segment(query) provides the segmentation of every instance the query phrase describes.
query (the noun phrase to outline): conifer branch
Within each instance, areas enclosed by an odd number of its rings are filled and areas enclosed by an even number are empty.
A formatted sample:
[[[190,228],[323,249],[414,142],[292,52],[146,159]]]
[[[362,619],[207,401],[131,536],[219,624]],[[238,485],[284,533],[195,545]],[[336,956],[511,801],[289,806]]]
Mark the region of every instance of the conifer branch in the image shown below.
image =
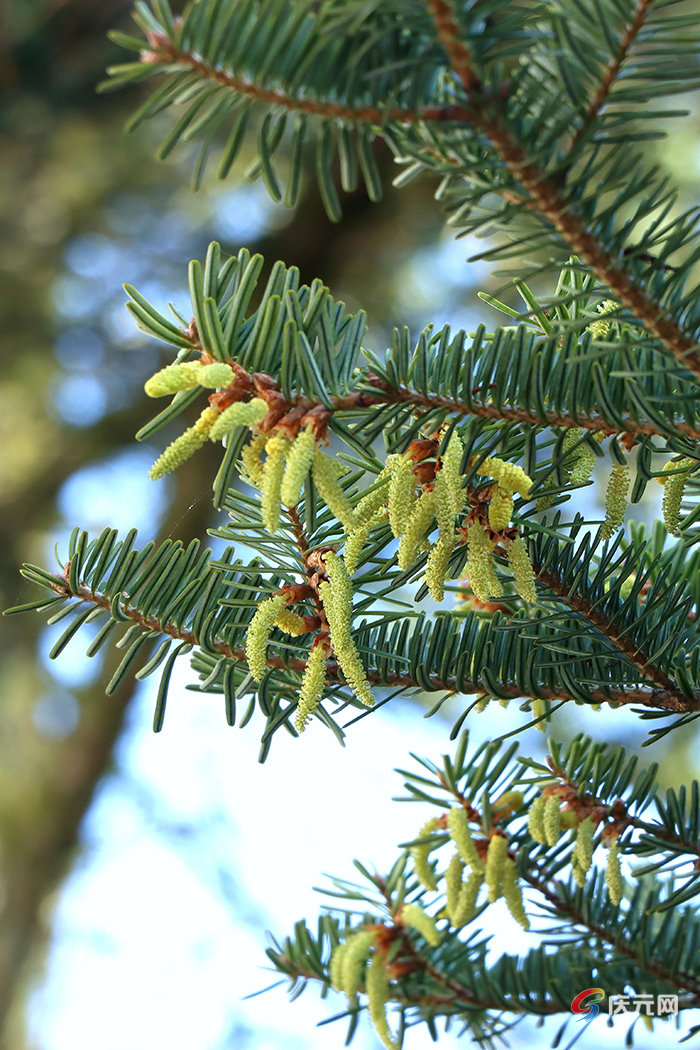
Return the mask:
[[[313,410],[345,411],[360,410],[383,404],[409,404],[426,409],[442,409],[460,416],[504,421],[572,429],[580,428],[609,437],[617,436],[623,438],[667,437],[662,429],[649,420],[637,420],[629,415],[623,415],[621,426],[598,416],[577,415],[576,419],[567,413],[548,410],[535,415],[526,408],[495,404],[489,401],[466,403],[458,399],[434,393],[417,390],[404,385],[392,386],[369,369],[363,375],[364,387],[347,395],[327,394],[325,403],[306,395],[285,401],[285,408],[288,413],[302,406],[310,415]],[[181,329],[181,334],[189,340],[192,351],[199,352],[204,362],[213,361],[200,339],[194,318],[187,329]],[[680,436],[700,441],[700,428],[692,427],[687,421],[674,421],[674,429]],[[229,357],[228,362],[236,367],[236,382],[242,378],[253,387],[255,379]],[[209,398],[212,405],[223,398],[222,404],[226,404],[226,391]],[[258,372],[259,378],[276,388],[275,378]],[[475,387],[474,395],[480,390]]]
[[[447,0],[425,0],[453,69],[474,107],[473,124],[489,139],[510,172],[527,190],[538,212],[547,219],[576,255],[584,259],[594,273],[614,294],[619,301],[629,308],[683,365],[700,376],[700,353],[695,342],[661,304],[650,297],[612,257],[595,236],[588,230],[567,199],[561,193],[561,175],[558,182],[546,177],[537,164],[530,159],[503,122],[503,106],[494,96],[485,94],[484,87],[472,69],[471,59]]]
[[[643,965],[645,971],[657,978],[666,981],[674,987],[685,989],[692,997],[679,1002],[679,1009],[697,1008],[700,1004],[700,982],[684,971],[676,971],[665,966],[661,960],[651,956],[645,957],[643,964],[640,963],[638,946],[621,937],[616,931],[596,922],[582,910],[576,908],[573,901],[565,899],[543,881],[531,873],[524,873],[522,878],[530,887],[540,894],[562,915],[578,926],[588,930],[597,940],[608,944],[621,954],[625,955],[639,965]]]
[[[180,65],[190,69],[201,78],[231,89],[241,96],[290,111],[328,118],[335,118],[354,123],[368,123],[382,125],[390,119],[406,125],[422,122],[431,123],[468,123],[472,121],[472,113],[468,107],[455,105],[435,106],[423,106],[414,111],[396,107],[381,108],[370,106],[353,107],[333,102],[294,97],[277,90],[268,89],[222,69],[216,69],[191,51],[178,49],[172,41],[160,34],[149,34],[150,50],[142,52],[141,60],[148,65]]]
[[[385,403],[410,403],[423,408],[440,408],[459,415],[522,423],[532,425],[534,416],[526,409],[484,402],[468,405],[461,401],[430,393],[425,393],[405,387],[385,388]],[[546,418],[534,420],[544,425],[568,429],[581,428],[595,433],[602,432],[607,437],[617,436],[637,438],[663,436],[659,428],[649,421],[638,421],[629,416],[624,419],[623,426],[616,426],[609,421],[596,417],[579,417],[575,420],[565,413],[546,411]],[[694,440],[700,440],[700,430],[680,421],[675,426],[679,434]],[[371,377],[368,382],[373,386],[382,386],[382,381]],[[343,407],[351,407],[345,398]]]
[[[568,155],[572,154],[585,134],[588,127],[596,118],[608,99],[610,92],[618,77],[630,50],[643,27],[654,0],[638,0],[633,16],[620,39],[618,51],[610,60],[597,90],[590,103],[579,128],[567,150]]]
[[[595,626],[639,671],[654,682],[662,690],[669,704],[677,704],[676,710],[685,712],[688,700],[680,691],[671,677],[650,662],[649,656],[626,637],[623,632],[613,625],[606,615],[580,594],[571,593],[570,588],[563,583],[556,574],[533,561],[533,566],[538,577],[547,587],[561,598],[574,610]]]
[[[592,702],[642,706],[674,713],[688,713],[700,711],[700,701],[682,697],[675,688],[671,690],[638,687],[625,690],[605,692],[595,689],[590,691]],[[376,686],[406,689],[424,688],[428,679],[432,691],[456,692],[456,679],[427,675],[420,682],[408,674],[390,673],[382,677],[376,670],[368,670],[365,675],[369,683]],[[123,616],[149,631],[162,634],[196,647],[200,643],[193,632],[171,622],[161,622],[157,617],[145,614],[135,607],[120,607]],[[110,611],[112,599],[81,584],[77,589],[71,589],[68,566],[63,574],[52,576],[51,589],[64,598],[74,598]],[[513,699],[543,699],[552,702],[576,702],[578,698],[563,691],[543,687],[531,696],[527,696],[517,686],[501,683],[498,688]],[[284,658],[268,654],[266,659],[267,667],[303,673],[308,661],[297,657]],[[222,641],[211,639],[209,645],[223,656],[238,662],[247,663],[246,651],[243,646],[231,646]],[[336,660],[328,660],[326,670],[326,679],[331,682],[343,681],[341,670]],[[482,693],[485,687],[483,682],[464,681],[459,691],[466,695]]]

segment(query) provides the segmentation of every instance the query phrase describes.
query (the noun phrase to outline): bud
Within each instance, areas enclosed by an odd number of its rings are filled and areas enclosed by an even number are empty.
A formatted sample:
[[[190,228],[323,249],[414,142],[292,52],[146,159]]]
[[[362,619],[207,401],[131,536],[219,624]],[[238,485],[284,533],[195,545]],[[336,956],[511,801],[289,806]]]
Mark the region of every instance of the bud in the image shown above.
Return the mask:
[[[347,949],[348,942],[346,941],[333,948],[329,962],[329,982],[332,988],[337,991],[343,991],[343,971],[345,954]]]
[[[521,467],[498,458],[487,457],[475,472],[479,475],[493,477],[504,488],[515,492],[524,497],[528,496],[533,482]]]
[[[528,816],[528,831],[531,837],[538,843],[542,845],[548,845],[544,820],[544,816],[547,803],[547,797],[540,794],[534,800],[530,808]]]
[[[435,513],[435,498],[434,491],[424,491],[413,506],[405,525],[404,532],[399,545],[398,556],[398,563],[400,568],[405,571],[412,566],[419,548],[431,527]]]
[[[441,458],[441,468],[436,477],[436,484],[440,482],[440,491],[444,490],[450,497],[452,516],[459,514],[464,506],[466,493],[462,485],[462,479],[461,468],[464,450],[463,442],[456,430],[454,430],[449,440],[444,454]],[[438,515],[438,525],[441,519]]]
[[[530,707],[533,718],[537,720],[535,728],[542,733],[546,733],[548,720],[546,703],[543,699],[535,698],[531,702]]]
[[[514,860],[506,856],[502,869],[502,893],[507,906],[510,913],[517,923],[526,931],[530,929],[530,924],[523,905],[522,889],[519,882],[517,866]]]
[[[375,939],[374,931],[361,929],[351,934],[346,940],[342,969],[342,989],[351,1000],[357,993],[364,975],[366,961]]]
[[[458,908],[461,892],[463,885],[463,876],[464,864],[458,853],[454,853],[448,865],[445,875],[446,907],[448,917],[454,926],[454,918]],[[437,889],[437,885],[428,888]]]
[[[544,812],[544,827],[547,846],[555,846],[561,834],[561,818],[560,801],[557,796],[551,795],[546,800]]]
[[[330,582],[320,583],[319,592],[329,624],[332,646],[344,675],[356,697],[366,706],[370,707],[374,705],[374,697],[366,677],[365,671],[351,635],[352,595],[352,584],[343,560],[333,553],[328,551],[323,558]]]
[[[209,432],[209,440],[214,441],[222,439],[225,435],[238,426],[254,426],[261,422],[268,410],[267,402],[259,398],[255,398],[248,402],[236,402],[222,411],[214,422]]]
[[[200,361],[192,361],[169,365],[156,373],[147,381],[144,388],[147,395],[153,398],[173,394],[200,385],[200,377],[203,366]]]
[[[608,540],[622,526],[628,503],[628,495],[630,480],[629,468],[625,465],[615,464],[612,469],[609,480],[606,493],[606,517],[600,531],[601,539]]]
[[[361,498],[354,510],[355,522],[355,527],[361,527],[374,518],[378,511],[387,503],[388,495],[388,485],[390,474],[389,470],[386,466],[378,476],[375,482],[371,487],[372,491]]]
[[[579,447],[571,473],[571,480],[572,484],[579,486],[588,482],[594,469],[597,457],[593,451],[586,443]],[[605,436],[604,431],[597,431],[592,434],[593,440],[600,444]]]
[[[269,533],[274,534],[278,527],[281,508],[281,487],[284,470],[284,463],[290,444],[289,440],[281,433],[277,433],[268,439],[265,446],[267,457],[262,469],[261,484],[262,501],[261,508],[263,524]]]
[[[282,479],[280,493],[281,503],[288,507],[295,507],[299,501],[302,489],[312,463],[316,449],[316,441],[313,428],[310,424],[304,431],[300,432],[293,442],[286,456],[286,463]]]
[[[460,929],[472,919],[475,913],[480,889],[484,881],[484,871],[473,870],[463,884],[461,889],[458,903],[454,914],[451,918],[452,924],[456,929]]]
[[[411,847],[410,851],[413,861],[415,874],[421,884],[430,891],[437,891],[437,881],[429,860],[429,854],[435,846],[429,842]],[[424,824],[417,837],[422,838],[426,837],[436,830],[437,824],[437,818],[433,817]]]
[[[254,436],[250,442],[243,447],[241,454],[241,477],[252,487],[260,490],[262,485],[263,471],[263,465],[261,459],[261,455],[265,448],[268,438],[268,434],[259,434]]]
[[[416,486],[416,479],[413,473],[413,461],[405,454],[387,457],[387,467],[390,473],[388,497],[389,519],[390,527],[394,536],[398,538],[403,534],[416,502],[415,492]]]
[[[501,597],[503,593],[502,585],[493,567],[492,556],[493,547],[479,521],[475,521],[468,529],[468,554],[466,567],[470,585],[477,599],[483,602],[489,602],[492,597]]]
[[[588,816],[577,825],[576,843],[574,853],[579,868],[585,873],[590,869],[591,865],[592,857],[595,847],[594,843],[595,825],[592,818]]]
[[[431,946],[437,946],[441,940],[441,935],[438,931],[435,924],[435,920],[428,915],[422,908],[415,904],[404,904],[400,912],[400,918],[402,923],[416,929]]]
[[[373,528],[387,518],[387,508],[381,505],[373,516],[364,523],[356,527],[348,534],[343,551],[343,556],[349,576],[354,575],[362,552]]]
[[[590,332],[594,340],[598,341],[602,341],[606,339],[610,326],[609,322],[601,319],[592,321],[588,326],[586,331]],[[598,313],[602,315],[614,312],[618,309],[618,305],[615,301],[608,300],[601,302],[598,306]]]
[[[322,697],[326,678],[326,653],[323,644],[315,643],[312,648],[308,658],[301,685],[299,701],[295,721],[295,727],[299,733],[303,732]]]
[[[689,477],[689,471],[682,468],[690,468],[696,465],[697,461],[684,456],[682,460],[675,462],[671,460],[664,465],[664,470],[673,470],[675,474],[656,479],[664,486],[663,505],[663,517],[667,531],[672,535],[677,535],[680,520],[681,504],[686,484]]]
[[[624,887],[620,865],[618,843],[616,839],[610,844],[605,874],[605,878],[610,898],[614,905],[619,905],[622,899],[624,891]]]
[[[300,636],[309,633],[309,629],[306,625],[304,618],[296,613],[285,607],[280,612],[276,618],[274,625],[293,636]]]
[[[511,791],[506,792],[497,799],[491,804],[493,822],[501,822],[507,819],[522,806],[523,800],[523,794],[519,791]]]
[[[493,904],[502,894],[502,885],[504,868],[508,855],[508,843],[506,838],[499,834],[493,834],[489,840],[486,863],[485,879],[488,890],[488,901]]]
[[[265,600],[260,603],[249,625],[246,638],[246,658],[250,672],[255,681],[260,682],[266,672],[267,645],[270,634],[274,626],[276,618],[285,606],[285,596],[280,594]]]
[[[507,528],[512,518],[514,502],[512,490],[504,488],[500,483],[496,483],[490,500],[488,512],[490,528],[495,532],[499,532]]]
[[[479,871],[484,871],[484,863],[474,842],[469,828],[466,814],[462,806],[453,806],[450,810],[447,817],[447,825],[450,836],[455,843],[459,854],[472,870]]]
[[[315,487],[323,501],[337,520],[341,522],[347,531],[352,530],[355,522],[353,507],[338,481],[338,475],[344,473],[345,469],[336,461],[332,459],[317,448],[315,452],[312,467]]]
[[[579,887],[584,888],[586,881],[586,873],[583,868],[579,865],[578,861],[575,857],[572,866],[572,874],[575,881]]]
[[[203,411],[195,424],[168,446],[152,466],[148,476],[153,480],[157,480],[172,472],[195,453],[206,441],[208,433],[218,414],[214,408],[208,408]]]
[[[450,557],[454,548],[455,537],[453,528],[452,536],[448,538],[441,536],[431,548],[426,566],[425,581],[431,595],[436,602],[441,602],[444,598],[444,583],[448,576],[448,566]]]
[[[232,368],[226,363],[216,362],[209,365],[202,365],[198,381],[201,386],[213,389],[227,387],[233,383],[236,377]]]
[[[563,461],[561,468],[564,482],[570,481],[575,462],[577,462],[579,449],[574,457],[566,455],[570,450],[581,439],[582,427],[572,427],[567,430],[563,437],[561,449]],[[555,501],[555,497],[544,494],[536,500],[536,512],[542,512],[549,508]],[[545,484],[545,489],[555,487],[555,480],[550,476]]]
[[[368,998],[368,1007],[371,1020],[379,1039],[388,1050],[399,1050],[399,1043],[397,1038],[393,1036],[389,1027],[386,1015],[386,1005],[389,999],[389,978],[382,958],[375,952],[365,979],[365,985]]]
[[[517,592],[524,601],[533,603],[537,601],[536,577],[526,544],[522,537],[518,534],[507,546],[508,561],[513,574],[515,587]]]

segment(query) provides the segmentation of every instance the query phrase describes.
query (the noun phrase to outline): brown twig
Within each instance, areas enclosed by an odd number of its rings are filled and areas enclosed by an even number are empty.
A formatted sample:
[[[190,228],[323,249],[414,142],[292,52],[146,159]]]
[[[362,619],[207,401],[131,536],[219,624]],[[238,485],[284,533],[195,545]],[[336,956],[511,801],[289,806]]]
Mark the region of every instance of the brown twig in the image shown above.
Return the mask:
[[[700,354],[696,343],[658,301],[654,300],[611,256],[572,208],[570,200],[560,194],[560,185],[547,177],[536,163],[531,160],[504,123],[502,101],[485,95],[471,64],[471,59],[447,0],[425,0],[453,69],[473,105],[472,124],[487,136],[510,172],[528,192],[538,211],[567,243],[575,254],[584,259],[594,273],[615,295],[618,300],[628,307],[685,367],[700,376]]]
[[[279,425],[287,429],[293,421],[294,427],[289,436],[296,436],[300,426],[315,422],[314,413],[321,415],[321,432],[316,436],[323,438],[328,420],[334,411],[350,411],[386,404],[410,404],[427,409],[444,409],[457,415],[559,427],[563,429],[579,428],[625,439],[665,436],[651,421],[642,422],[627,416],[619,426],[600,418],[580,415],[576,419],[565,413],[546,411],[543,415],[535,416],[525,408],[502,406],[489,402],[467,402],[437,394],[420,392],[404,386],[392,387],[370,371],[366,375],[367,388],[347,395],[333,395],[329,398],[331,409],[304,396],[288,402],[278,389],[275,378],[259,372],[251,376],[230,358],[228,362],[236,371],[236,378],[231,387],[209,396],[210,403],[222,409],[249,391],[246,375],[255,386],[256,394],[269,402],[268,415],[259,427],[263,433]],[[700,440],[700,431],[681,420],[673,424],[676,433],[692,440]],[[207,355],[197,335],[192,342],[192,349]]]
[[[667,696],[675,698],[681,711],[686,700],[671,677],[650,662],[649,656],[610,621],[606,615],[580,594],[571,593],[570,588],[554,573],[544,568],[535,561],[533,567],[539,579],[554,593],[564,600],[576,612],[581,614],[588,622],[593,624],[643,675],[653,681],[658,688],[664,691]]]
[[[618,53],[610,59],[597,91],[593,97],[578,129],[567,150],[567,154],[571,155],[575,150],[589,125],[594,121],[607,99],[631,47],[642,28],[654,0],[638,0],[633,17],[629,24],[620,38]]]
[[[700,701],[683,698],[679,700],[675,692],[671,693],[665,690],[638,687],[616,692],[611,690],[609,695],[600,690],[590,691],[591,701],[595,703],[611,702],[627,705],[637,705],[677,713],[688,713],[700,711]],[[122,615],[147,630],[165,635],[195,646],[199,644],[194,633],[171,622],[161,623],[156,616],[149,616],[127,605],[121,607]],[[75,593],[71,591],[67,572],[54,577],[53,590],[58,594],[110,610],[112,601],[108,596],[95,592],[82,584]],[[498,688],[513,699],[544,699],[553,702],[573,702],[579,699],[575,696],[543,687],[530,697],[517,687],[503,683]],[[459,690],[455,679],[441,679],[436,676],[428,676],[433,691],[460,692],[467,695],[483,692],[483,683],[469,680],[460,681]],[[424,680],[420,683],[409,675],[392,673],[382,678],[377,671],[368,670],[367,679],[372,685],[407,688],[424,687]],[[306,660],[269,655],[266,662],[269,667],[303,673],[306,667]],[[211,640],[208,645],[221,655],[239,662],[247,663],[244,647]],[[332,682],[342,680],[337,661],[328,660],[326,678]]]
[[[152,44],[152,50],[142,52],[141,60],[152,65],[178,64],[189,68],[203,79],[215,82],[251,99],[292,111],[325,117],[333,117],[356,123],[370,123],[382,125],[391,119],[405,124],[421,122],[451,122],[468,123],[472,118],[471,110],[465,106],[449,105],[419,107],[416,111],[396,107],[380,108],[372,106],[350,107],[339,103],[289,96],[278,90],[267,89],[224,70],[217,69],[189,51],[178,49],[167,37],[160,35]]]
[[[561,914],[566,916],[577,925],[586,929],[599,940],[606,943],[635,962],[656,978],[666,981],[674,987],[683,988],[691,994],[693,1001],[684,1003],[684,1009],[700,1006],[700,982],[684,971],[671,970],[663,965],[662,961],[651,957],[640,963],[638,948],[626,941],[615,932],[615,928],[600,925],[576,910],[573,904],[567,901],[536,876],[526,872],[522,877],[531,888],[542,894]]]

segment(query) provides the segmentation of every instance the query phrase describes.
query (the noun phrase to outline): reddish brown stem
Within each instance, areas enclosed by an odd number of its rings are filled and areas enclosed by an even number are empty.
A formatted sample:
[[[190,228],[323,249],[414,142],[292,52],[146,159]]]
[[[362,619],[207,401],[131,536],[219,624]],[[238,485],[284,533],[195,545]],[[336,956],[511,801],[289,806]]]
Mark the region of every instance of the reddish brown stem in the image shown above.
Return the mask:
[[[568,154],[573,153],[588,127],[595,119],[603,106],[606,102],[630,49],[642,28],[654,0],[639,0],[632,19],[619,41],[618,53],[610,59],[598,89],[593,97],[583,118],[579,129],[568,148]]]
[[[547,219],[573,252],[582,258],[601,281],[609,287],[619,301],[628,307],[685,367],[700,376],[700,356],[696,343],[673,317],[637,283],[617,262],[589,230],[571,206],[570,200],[560,194],[560,185],[546,177],[538,165],[530,159],[503,121],[503,106],[501,100],[489,97],[487,106],[483,105],[484,97],[483,88],[472,68],[471,57],[461,35],[447,0],[425,0],[453,69],[473,104],[474,112],[472,123],[489,139],[510,172],[528,192],[540,215]]]
[[[157,48],[142,53],[142,61],[155,65],[159,64],[168,65],[175,64],[188,67],[202,78],[232,89],[238,94],[270,105],[274,105],[287,110],[325,117],[333,117],[356,123],[384,124],[388,120],[394,120],[406,124],[421,122],[470,122],[472,115],[469,107],[453,105],[420,107],[414,111],[396,107],[380,108],[369,106],[352,107],[333,102],[289,96],[278,90],[267,89],[224,70],[217,69],[190,52],[177,49],[174,44],[162,37]]]
[[[606,694],[598,690],[591,690],[591,700],[596,703],[611,702],[627,705],[636,705],[678,713],[700,712],[700,701],[683,698],[663,690],[640,687]],[[151,631],[166,635],[195,646],[199,643],[192,632],[170,622],[162,623],[155,616],[148,616],[133,608],[121,607],[122,614],[132,621]],[[81,585],[75,593],[70,590],[68,578],[67,574],[54,577],[53,591],[67,598],[74,597],[109,611],[112,600],[105,595],[92,592],[88,586]],[[543,699],[555,702],[577,701],[576,697],[565,692],[543,688],[530,698],[515,686],[503,684],[499,688],[512,698]],[[370,670],[366,673],[368,681],[374,685],[407,688],[424,687],[424,682],[419,683],[409,675],[390,674],[382,678],[378,672]],[[268,655],[267,666],[302,673],[306,667],[306,660]],[[224,642],[211,640],[209,644],[214,650],[224,656],[243,663],[247,662],[244,647],[231,646]],[[432,690],[457,692],[457,682],[453,679],[442,680],[436,676],[429,676]],[[460,683],[460,692],[469,696],[483,691],[483,683],[466,680]],[[327,661],[327,679],[333,682],[341,680],[340,669],[335,661]]]

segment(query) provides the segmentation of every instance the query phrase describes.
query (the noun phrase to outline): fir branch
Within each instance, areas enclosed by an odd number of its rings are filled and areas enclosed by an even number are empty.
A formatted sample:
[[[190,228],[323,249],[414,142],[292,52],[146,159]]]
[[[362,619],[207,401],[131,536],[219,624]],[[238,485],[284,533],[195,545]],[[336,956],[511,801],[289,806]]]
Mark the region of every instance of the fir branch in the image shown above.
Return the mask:
[[[653,4],[653,0],[638,0],[633,16],[619,40],[618,52],[610,60],[595,94],[591,100],[579,128],[567,150],[569,157],[573,154],[590,126],[594,122],[605,103],[621,71],[623,65],[644,24]]]
[[[618,300],[628,307],[683,365],[700,377],[700,353],[696,350],[697,344],[659,302],[652,299],[612,257],[602,244],[586,227],[571,205],[571,201],[561,194],[562,176],[556,181],[548,178],[515,140],[503,120],[503,106],[494,96],[486,94],[484,87],[472,69],[471,59],[447,0],[425,0],[452,68],[474,106],[473,124],[489,139],[510,172],[527,190],[540,215],[545,218],[578,256],[585,260],[593,272],[613,293]]]
[[[449,412],[466,417],[470,416],[533,425],[533,415],[528,409],[483,402],[469,405],[459,400],[420,391],[403,386],[386,390],[384,398],[378,398],[376,403],[409,403],[421,408],[444,409]],[[573,416],[561,412],[547,411],[535,421],[543,425],[568,429],[582,428],[593,433],[602,432],[606,437],[627,436],[635,438],[665,436],[659,428],[649,421],[639,421],[629,416],[623,418],[623,425],[619,426],[600,417]],[[700,428],[695,428],[684,422],[677,422],[675,428],[679,434],[693,440],[700,440]],[[382,381],[370,375],[367,382],[374,387],[382,387]],[[354,407],[349,399],[345,399],[343,407]],[[364,403],[360,401],[357,407],[364,407]]]
[[[357,124],[364,123],[383,125],[390,119],[407,126],[418,122],[433,123],[471,123],[473,115],[468,107],[455,105],[433,106],[423,106],[414,111],[396,107],[381,108],[370,106],[353,107],[333,102],[290,96],[278,90],[268,89],[222,69],[216,69],[191,51],[179,49],[164,35],[151,34],[149,42],[151,49],[142,53],[142,61],[147,64],[169,66],[176,64],[192,70],[201,78],[231,89],[237,94],[268,105],[277,106],[285,110],[327,118],[335,118]]]
[[[652,680],[664,694],[669,704],[677,704],[676,711],[685,711],[688,700],[678,689],[676,683],[659,668],[651,664],[647,654],[627,638],[600,609],[596,609],[593,604],[581,594],[572,593],[570,588],[553,572],[534,561],[533,566],[538,577],[550,590],[561,598],[574,610],[595,626],[644,676]]]
[[[615,691],[590,690],[591,702],[635,705],[675,713],[688,713],[700,711],[700,701],[678,696],[676,690],[638,688]],[[424,675],[420,681],[408,674],[389,673],[384,676],[371,669],[366,672],[367,680],[373,685],[405,690],[430,686],[430,691],[456,692],[456,678],[441,679],[436,675]],[[194,632],[171,622],[162,622],[155,616],[147,615],[134,607],[121,607],[121,615],[143,628],[195,646],[200,644]],[[71,589],[69,565],[62,575],[46,575],[46,585],[62,597],[73,598],[109,610],[113,600],[83,584]],[[564,691],[543,687],[530,697],[517,687],[502,683],[498,688],[513,699],[543,699],[552,702],[576,702],[579,698]],[[297,657],[283,657],[267,654],[267,667],[304,673],[308,661]],[[245,651],[242,646],[231,646],[222,641],[211,639],[208,645],[223,656],[238,662],[247,663]],[[344,680],[336,660],[328,660],[326,676],[331,683]],[[484,682],[464,681],[460,692],[466,695],[484,693]]]
[[[561,915],[577,926],[586,929],[597,941],[609,944],[616,951],[630,959],[638,965],[643,965],[644,970],[660,980],[668,982],[672,987],[685,989],[690,994],[691,998],[679,1002],[679,1009],[697,1008],[700,1004],[700,982],[687,972],[672,970],[665,966],[661,960],[651,956],[645,956],[643,964],[640,962],[638,946],[625,939],[614,929],[596,922],[582,909],[576,907],[574,900],[563,897],[535,875],[525,872],[522,877],[529,886],[544,897],[555,909]]]

